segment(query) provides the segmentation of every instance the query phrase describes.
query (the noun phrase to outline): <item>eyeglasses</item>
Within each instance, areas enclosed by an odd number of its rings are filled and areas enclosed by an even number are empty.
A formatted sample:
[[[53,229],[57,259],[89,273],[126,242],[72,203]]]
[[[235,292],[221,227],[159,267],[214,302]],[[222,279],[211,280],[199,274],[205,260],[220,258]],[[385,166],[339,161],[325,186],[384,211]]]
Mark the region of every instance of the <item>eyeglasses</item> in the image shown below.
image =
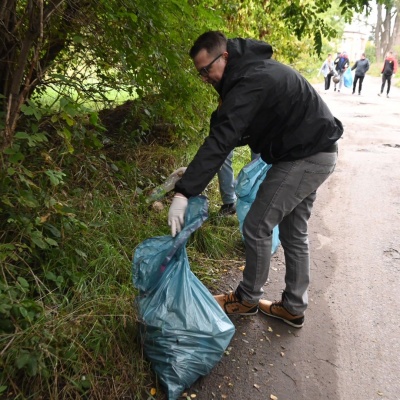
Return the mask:
[[[222,53],[221,53],[206,66],[202,68],[198,71],[199,75],[203,77],[208,77],[209,73],[209,70],[213,64],[215,62],[224,54]]]

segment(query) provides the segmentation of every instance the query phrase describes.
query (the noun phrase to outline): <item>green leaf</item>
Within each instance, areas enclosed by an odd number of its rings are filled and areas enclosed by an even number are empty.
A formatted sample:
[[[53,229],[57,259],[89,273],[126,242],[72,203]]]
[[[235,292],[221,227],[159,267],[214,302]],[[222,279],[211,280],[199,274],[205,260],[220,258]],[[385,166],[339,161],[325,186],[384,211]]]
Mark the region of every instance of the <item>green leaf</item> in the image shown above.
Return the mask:
[[[46,238],[45,241],[46,242],[50,245],[54,247],[58,247],[58,243],[54,240],[50,238]]]
[[[39,143],[48,141],[47,140],[47,136],[43,133],[33,133],[29,134],[25,132],[16,132],[15,137],[19,139],[24,139],[28,141],[28,146],[33,147]]]
[[[4,303],[0,303],[0,313],[1,313],[5,315],[9,315],[9,311],[11,310],[12,306],[9,304]]]
[[[41,111],[40,110],[35,104],[33,101],[28,100],[28,104],[24,104],[21,106],[21,110],[24,114],[28,116],[31,116],[34,115],[38,122],[41,119],[42,115]]]
[[[97,113],[90,113],[90,115],[89,120],[91,124],[96,125],[97,125],[99,117]]]
[[[63,119],[66,121],[68,126],[72,126],[76,123],[75,122],[67,113],[64,112],[61,114]]]
[[[85,259],[87,259],[87,257],[88,257],[86,253],[78,249],[75,249],[75,252],[80,256]]]
[[[29,137],[30,135],[25,132],[16,132],[15,137],[19,139],[29,139]]]
[[[76,43],[77,43],[81,44],[83,41],[83,37],[78,35],[76,35],[72,37],[73,42]]]
[[[39,206],[39,204],[37,200],[30,191],[22,191],[20,192],[21,196],[17,198],[18,202],[22,205],[32,208],[40,207]]]
[[[24,114],[28,116],[30,115],[34,115],[34,110],[33,108],[29,106],[24,104],[24,105],[21,106],[21,110]]]
[[[23,367],[29,363],[31,357],[29,353],[27,352],[23,352],[23,353],[19,355],[16,359],[16,365],[18,369],[22,369]]]
[[[29,284],[26,280],[26,279],[22,277],[18,277],[17,280],[21,286],[22,287],[25,289],[29,289]]]
[[[23,307],[21,306],[18,308],[20,313],[23,318],[26,318],[28,314],[28,311]]]
[[[63,183],[63,177],[67,175],[63,173],[64,172],[53,170],[49,170],[45,171],[45,173],[50,179],[51,184],[55,186],[59,185],[59,184]]]
[[[49,280],[55,282],[57,279],[56,275],[52,272],[51,271],[47,271],[45,274],[45,277]]]
[[[47,249],[48,247],[45,241],[43,240],[42,233],[38,231],[32,231],[30,235],[32,242],[42,249]]]
[[[24,156],[20,151],[19,146],[14,146],[4,150],[3,153],[9,155],[9,160],[10,162],[15,164],[20,162],[20,161],[24,160],[25,157]]]
[[[59,229],[53,225],[48,223],[44,223],[43,226],[47,231],[51,232],[51,233],[54,237],[59,238],[61,237],[61,233]]]

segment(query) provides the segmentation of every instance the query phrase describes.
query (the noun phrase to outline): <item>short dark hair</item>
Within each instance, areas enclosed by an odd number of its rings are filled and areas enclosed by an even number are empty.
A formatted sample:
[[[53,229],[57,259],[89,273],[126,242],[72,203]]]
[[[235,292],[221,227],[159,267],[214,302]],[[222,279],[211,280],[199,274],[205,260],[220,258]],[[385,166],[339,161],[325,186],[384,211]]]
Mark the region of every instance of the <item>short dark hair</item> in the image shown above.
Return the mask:
[[[216,53],[220,53],[226,51],[227,38],[222,32],[216,31],[208,31],[199,36],[194,43],[189,53],[190,56],[193,60],[199,52],[204,48],[210,54]]]

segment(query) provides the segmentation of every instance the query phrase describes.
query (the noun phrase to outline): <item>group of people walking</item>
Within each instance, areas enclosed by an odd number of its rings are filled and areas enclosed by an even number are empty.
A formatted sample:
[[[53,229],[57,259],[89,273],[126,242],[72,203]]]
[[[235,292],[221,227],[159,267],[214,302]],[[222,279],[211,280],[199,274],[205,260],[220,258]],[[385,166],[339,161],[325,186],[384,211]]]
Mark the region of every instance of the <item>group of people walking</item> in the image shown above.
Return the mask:
[[[319,73],[323,74],[325,81],[325,91],[330,90],[331,80],[332,80],[334,84],[334,91],[338,90],[340,93],[343,83],[344,79],[344,75],[348,68],[350,63],[346,52],[341,52],[343,53],[338,53],[337,57],[333,61],[332,54],[328,54],[327,58],[322,65]]]
[[[334,84],[334,90],[340,92],[346,78],[345,74],[350,66],[350,62],[346,52],[336,54],[338,55],[333,61],[332,54],[328,54],[327,58],[322,65],[318,74],[322,73],[324,77],[325,83],[324,87],[326,92],[330,89],[331,81],[332,80]],[[393,55],[392,51],[387,53],[381,72],[382,76],[382,82],[379,94],[380,97],[383,93],[387,83],[387,87],[386,96],[389,97],[392,76],[396,73],[398,64],[396,59]],[[370,63],[364,52],[362,53],[360,59],[355,62],[350,71],[355,70],[354,79],[352,79],[352,94],[355,94],[358,82],[358,95],[361,95],[362,87],[365,76],[370,67]]]

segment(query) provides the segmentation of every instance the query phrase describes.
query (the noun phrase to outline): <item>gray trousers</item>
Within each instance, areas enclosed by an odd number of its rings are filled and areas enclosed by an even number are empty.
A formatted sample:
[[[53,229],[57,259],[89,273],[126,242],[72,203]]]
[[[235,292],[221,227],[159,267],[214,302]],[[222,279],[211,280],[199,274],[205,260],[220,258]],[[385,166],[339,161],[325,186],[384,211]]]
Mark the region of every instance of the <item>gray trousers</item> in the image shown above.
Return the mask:
[[[329,176],[334,170],[337,159],[337,153],[321,152],[307,158],[290,162],[281,162],[273,165],[267,174],[258,191],[256,198],[245,219],[243,226],[243,233],[246,251],[246,264],[243,274],[243,278],[237,289],[244,300],[255,303],[262,297],[264,285],[268,278],[270,266],[273,228],[279,224],[279,236],[284,252],[286,265],[284,306],[291,314],[298,315],[304,312],[308,304],[308,298],[307,291],[310,279],[310,268],[308,238],[308,222],[316,195],[316,190]]]

